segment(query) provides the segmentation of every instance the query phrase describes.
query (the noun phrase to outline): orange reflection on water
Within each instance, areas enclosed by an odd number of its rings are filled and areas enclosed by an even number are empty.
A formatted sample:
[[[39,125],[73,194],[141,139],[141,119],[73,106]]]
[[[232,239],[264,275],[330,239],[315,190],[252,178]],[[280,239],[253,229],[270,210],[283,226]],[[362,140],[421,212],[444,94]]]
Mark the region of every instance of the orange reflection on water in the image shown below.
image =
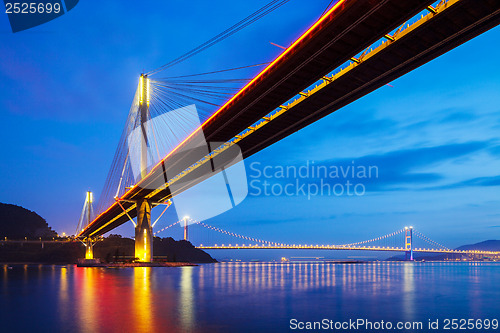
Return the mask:
[[[138,267],[134,268],[111,269],[101,268],[74,268],[74,295],[77,299],[77,316],[80,330],[86,332],[106,331],[121,332],[178,332],[179,320],[183,326],[183,322],[176,314],[175,295],[162,289],[161,293],[154,291],[155,277],[152,273],[152,268],[146,267]],[[163,285],[168,281],[160,281],[159,288]]]
[[[133,267],[134,273],[133,300],[130,304],[133,304],[133,312],[135,319],[133,322],[135,332],[156,332],[155,322],[153,321],[153,317],[152,310],[153,312],[151,289],[151,267]]]
[[[4,291],[8,290],[8,267],[7,265],[3,265],[3,287]]]
[[[334,315],[341,319],[346,308],[353,314],[400,320],[417,320],[445,310],[465,314],[469,313],[478,317],[488,314],[498,295],[495,281],[500,280],[500,270],[485,263],[410,263],[378,262],[358,264],[343,264],[315,262],[227,263],[209,264],[196,267],[146,268],[80,268],[72,266],[17,266],[13,268],[5,266],[0,274],[0,290],[6,295],[4,303],[21,292],[27,295],[34,290],[39,292],[30,301],[42,300],[41,306],[55,298],[56,307],[50,307],[54,327],[73,332],[204,332],[249,330],[258,332],[260,327],[249,324],[248,317],[267,323],[266,329],[273,327],[275,318],[285,318],[288,314],[303,313],[309,316],[317,314]],[[30,316],[39,315],[36,322],[47,320],[42,312],[31,311]],[[18,325],[22,320],[13,321]],[[11,316],[18,314],[12,310]],[[11,310],[7,305],[3,309]],[[248,318],[239,317],[243,314]]]
[[[68,270],[66,267],[62,267],[60,272],[59,283],[58,294],[58,298],[60,306],[60,314],[64,321],[71,320],[71,315],[70,311],[71,305],[71,301],[69,293],[68,278]],[[38,270],[39,276],[41,276],[42,271],[42,267],[43,266],[39,265]],[[38,278],[39,282],[42,279]]]
[[[98,321],[99,312],[98,310],[99,306],[96,304],[98,296],[97,293],[97,270],[90,268],[77,268],[75,271],[76,284],[75,282],[76,290],[76,295],[78,302],[78,317],[80,321],[80,325],[83,330],[89,332],[95,332],[99,328]]]

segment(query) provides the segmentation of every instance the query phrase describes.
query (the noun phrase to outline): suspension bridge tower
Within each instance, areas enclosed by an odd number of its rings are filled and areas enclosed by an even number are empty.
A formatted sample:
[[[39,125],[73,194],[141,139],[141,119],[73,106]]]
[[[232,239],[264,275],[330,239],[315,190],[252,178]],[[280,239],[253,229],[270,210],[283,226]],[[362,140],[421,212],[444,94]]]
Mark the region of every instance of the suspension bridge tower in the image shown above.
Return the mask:
[[[187,241],[188,241],[188,221],[189,217],[187,216],[186,215],[183,219],[184,225],[184,240]]]
[[[153,232],[151,224],[151,211],[152,205],[150,200],[142,199],[137,201],[136,205],[137,213],[137,225],[135,229],[135,257],[139,259],[142,262],[151,262],[153,257]],[[147,174],[148,156],[148,138],[146,126],[149,116],[149,99],[150,95],[149,82],[147,75],[143,74],[140,77],[139,91],[140,96],[139,103],[141,133],[140,148],[140,165],[141,179],[145,178]]]
[[[76,235],[87,226],[91,223],[92,219],[93,211],[93,195],[91,191],[87,191],[85,200],[82,212],[77,226]],[[94,260],[94,255],[93,248],[96,241],[90,237],[85,237],[82,242],[86,248],[85,255],[85,259],[89,259]]]
[[[406,260],[414,261],[413,252],[413,227],[409,226],[411,227],[405,227],[405,251]]]

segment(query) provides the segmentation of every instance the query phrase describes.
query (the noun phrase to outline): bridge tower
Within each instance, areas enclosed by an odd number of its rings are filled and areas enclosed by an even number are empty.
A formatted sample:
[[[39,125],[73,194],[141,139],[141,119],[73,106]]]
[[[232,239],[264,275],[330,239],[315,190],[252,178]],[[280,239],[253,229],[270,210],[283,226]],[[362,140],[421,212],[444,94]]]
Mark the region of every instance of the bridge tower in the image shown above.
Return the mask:
[[[188,241],[188,222],[189,216],[188,218],[187,216],[183,218],[184,222],[184,240],[187,241]]]
[[[146,127],[146,123],[149,118],[149,93],[150,95],[149,86],[149,80],[147,75],[141,73],[139,86],[140,92],[139,106],[140,116],[141,135],[140,146],[140,165],[141,179],[147,175],[148,155],[148,147],[149,143],[148,139],[148,135]]]
[[[93,210],[92,206],[93,200],[93,195],[91,191],[86,191],[86,197],[84,205],[81,216],[79,222],[77,226],[76,235],[83,229],[90,224],[92,220]],[[85,259],[94,259],[94,255],[93,248],[95,241],[89,237],[87,237],[81,242],[85,245],[86,249],[85,255]]]
[[[405,227],[405,247],[406,253],[405,251],[406,260],[414,261],[413,252],[413,227],[409,226],[411,227]]]
[[[137,225],[135,229],[135,257],[139,259],[142,262],[151,262],[153,257],[153,232],[151,224],[151,211],[152,205],[150,201],[146,199],[143,199],[136,202],[137,216]],[[148,139],[146,127],[146,123],[149,117],[149,80],[147,75],[143,74],[140,77],[140,98],[139,105],[142,137],[141,139],[140,162],[141,178],[145,178],[147,174],[148,156]]]

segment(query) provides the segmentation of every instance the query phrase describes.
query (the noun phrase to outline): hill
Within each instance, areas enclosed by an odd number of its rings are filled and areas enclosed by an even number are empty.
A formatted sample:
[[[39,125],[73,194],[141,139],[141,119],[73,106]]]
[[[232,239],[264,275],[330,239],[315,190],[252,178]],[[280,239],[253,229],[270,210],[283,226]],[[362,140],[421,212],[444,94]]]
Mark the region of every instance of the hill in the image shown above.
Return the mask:
[[[32,262],[55,263],[74,263],[85,255],[85,247],[79,242],[58,241],[41,243],[35,242],[7,242],[0,244],[0,262]],[[45,219],[34,212],[16,205],[0,203],[0,239],[17,240],[22,240],[26,237],[31,240],[40,238],[50,240],[58,235],[50,228]],[[161,238],[155,237],[153,244],[153,254],[163,260],[173,262],[209,263],[215,261],[210,255],[203,251],[195,248],[191,243],[183,240],[177,241],[171,238]],[[134,240],[116,235],[110,235],[94,245],[94,256],[106,262],[133,258],[135,249]]]
[[[44,219],[36,213],[20,206],[10,204],[0,203],[0,237],[3,238],[7,237],[9,239],[23,239],[26,237],[33,239],[40,237],[50,239],[57,236],[56,232],[49,227],[45,219]]]
[[[500,240],[489,240],[477,243],[459,246],[454,250],[471,250],[494,251],[500,251]],[[426,254],[414,253],[414,260],[438,261],[455,258],[458,258],[462,255],[448,254]],[[385,260],[390,261],[399,261],[405,259],[405,255],[396,255]]]
[[[456,250],[473,250],[494,251],[500,251],[500,240],[488,240],[479,243],[460,246],[460,247],[456,248]]]
[[[7,243],[0,245],[0,262],[29,262],[52,263],[76,263],[78,259],[83,258],[85,254],[85,248],[81,242],[60,242],[46,242],[42,248],[41,243]],[[171,262],[207,263],[216,262],[210,255],[203,251],[195,248],[191,243],[183,240],[177,241],[171,238],[161,238],[155,237],[154,242],[154,253],[155,259]],[[94,249],[94,257],[100,259],[104,262],[129,261],[134,258],[134,240],[129,238],[123,238],[117,235],[111,235],[95,244]]]

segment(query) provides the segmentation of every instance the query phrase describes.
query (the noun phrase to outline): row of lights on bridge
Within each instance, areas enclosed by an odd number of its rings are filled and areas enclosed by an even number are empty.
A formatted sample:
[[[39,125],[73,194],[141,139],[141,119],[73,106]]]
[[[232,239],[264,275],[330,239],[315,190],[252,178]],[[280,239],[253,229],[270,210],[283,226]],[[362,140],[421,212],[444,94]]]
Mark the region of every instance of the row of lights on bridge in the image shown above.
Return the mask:
[[[66,237],[66,233],[64,231],[62,234],[62,237]],[[4,238],[5,241],[8,241],[8,237],[6,235]],[[24,237],[25,239],[26,242],[28,239],[28,237],[27,236]],[[42,237],[39,237],[40,242],[42,239]],[[55,240],[55,237],[52,237],[52,240]]]

